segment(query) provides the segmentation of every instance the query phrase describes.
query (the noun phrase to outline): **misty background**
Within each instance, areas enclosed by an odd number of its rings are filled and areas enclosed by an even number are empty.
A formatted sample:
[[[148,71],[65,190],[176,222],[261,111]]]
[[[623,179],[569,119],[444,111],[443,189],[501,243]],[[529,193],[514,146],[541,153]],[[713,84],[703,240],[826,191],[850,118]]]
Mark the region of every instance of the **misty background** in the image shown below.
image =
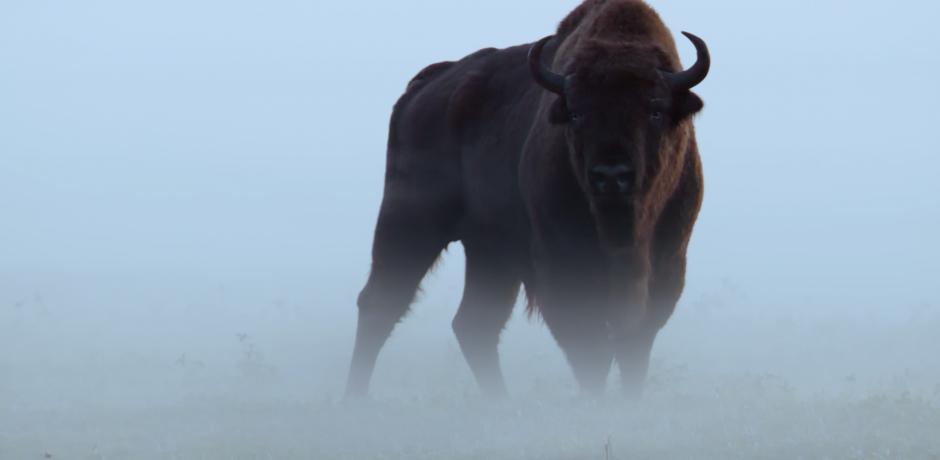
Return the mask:
[[[377,408],[348,408],[339,404],[355,328],[355,299],[368,273],[372,231],[381,195],[388,116],[410,78],[429,63],[457,59],[480,48],[513,46],[547,36],[578,1],[396,1],[392,2],[246,1],[79,2],[3,0],[0,4],[0,459],[69,458],[601,458],[612,444],[613,457],[938,458],[940,445],[933,437],[940,425],[940,244],[939,138],[936,133],[940,60],[936,30],[940,7],[924,1],[651,2],[674,34],[685,29],[706,39],[713,57],[712,74],[696,91],[707,103],[696,123],[706,180],[705,204],[691,244],[686,293],[654,349],[649,395],[639,407],[575,402],[575,382],[545,326],[516,309],[500,348],[513,400],[504,407],[478,406],[477,390],[449,327],[462,290],[463,252],[457,243],[424,284],[424,294],[382,352],[373,385]],[[677,39],[684,62],[694,61],[694,47]]]

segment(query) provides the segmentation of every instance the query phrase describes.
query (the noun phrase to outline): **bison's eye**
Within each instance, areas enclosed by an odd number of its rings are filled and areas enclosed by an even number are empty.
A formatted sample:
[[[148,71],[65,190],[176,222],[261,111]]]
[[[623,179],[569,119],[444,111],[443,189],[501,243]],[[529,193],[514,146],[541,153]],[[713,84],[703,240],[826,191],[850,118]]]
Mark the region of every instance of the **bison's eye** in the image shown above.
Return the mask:
[[[569,116],[569,120],[573,123],[578,123],[582,120],[582,116],[580,114],[574,113],[570,113]]]
[[[658,111],[654,111],[650,116],[650,119],[654,121],[660,121],[662,118],[662,112]]]

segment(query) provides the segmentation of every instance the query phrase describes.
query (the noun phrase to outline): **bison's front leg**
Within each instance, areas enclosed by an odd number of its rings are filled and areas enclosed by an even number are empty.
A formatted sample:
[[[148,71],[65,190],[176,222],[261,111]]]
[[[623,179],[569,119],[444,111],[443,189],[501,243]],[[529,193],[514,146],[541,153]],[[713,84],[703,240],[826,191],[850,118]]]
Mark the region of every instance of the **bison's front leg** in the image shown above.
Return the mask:
[[[649,322],[649,293],[650,265],[648,253],[643,244],[638,249],[634,248],[618,252],[611,257],[610,272],[610,290],[608,315],[611,340],[618,365],[620,369],[622,388],[625,395],[631,398],[641,397],[647,374],[651,350],[658,328],[651,328]]]
[[[634,331],[630,334],[615,341],[616,359],[620,370],[622,391],[627,398],[636,399],[641,397],[645,386],[653,344],[658,330],[645,328]]]
[[[603,394],[613,355],[602,307],[598,303],[578,302],[560,304],[544,303],[541,310],[545,322],[565,354],[583,393],[595,397]]]
[[[643,390],[648,371],[651,353],[657,334],[666,323],[673,313],[684,287],[685,280],[686,258],[684,251],[676,250],[685,246],[667,246],[668,251],[660,251],[659,256],[655,257],[651,269],[651,275],[643,292],[648,292],[645,308],[641,319],[631,327],[616,346],[617,351],[616,356],[621,372],[624,393],[632,397],[639,397]]]

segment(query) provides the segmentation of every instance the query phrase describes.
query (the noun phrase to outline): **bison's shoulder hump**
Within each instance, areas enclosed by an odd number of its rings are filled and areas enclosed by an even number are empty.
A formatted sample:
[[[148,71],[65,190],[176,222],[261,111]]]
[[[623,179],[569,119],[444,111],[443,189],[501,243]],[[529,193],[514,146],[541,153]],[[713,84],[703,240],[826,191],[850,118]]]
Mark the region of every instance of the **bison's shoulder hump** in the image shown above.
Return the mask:
[[[407,86],[406,92],[410,92],[416,90],[421,86],[441,73],[452,67],[456,63],[453,61],[442,61],[429,65],[416,74],[409,82]]]
[[[449,101],[448,114],[448,125],[452,132],[457,134],[461,133],[461,127],[471,122],[477,117],[486,98],[489,75],[485,72],[475,71],[464,75],[452,94]]]

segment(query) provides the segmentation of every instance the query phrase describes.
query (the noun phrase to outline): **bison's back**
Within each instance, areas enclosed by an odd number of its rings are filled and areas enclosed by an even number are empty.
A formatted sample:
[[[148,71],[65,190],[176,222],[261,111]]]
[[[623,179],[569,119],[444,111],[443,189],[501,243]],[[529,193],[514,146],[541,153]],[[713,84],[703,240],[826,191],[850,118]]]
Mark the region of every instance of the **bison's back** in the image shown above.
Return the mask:
[[[528,83],[528,77],[512,70],[524,70],[524,46],[500,50],[493,48],[482,49],[457,61],[444,61],[427,66],[411,79],[405,92],[396,103],[390,128],[390,138],[394,147],[452,147],[461,142],[467,141],[468,130],[478,132],[500,119],[500,112],[492,110],[508,103],[506,94],[521,91]]]
[[[411,80],[405,93],[395,105],[390,126],[386,193],[408,194],[408,199],[448,201],[447,209],[459,208],[461,216],[456,240],[470,233],[487,239],[490,235],[479,235],[486,229],[503,232],[516,229],[515,234],[523,235],[524,211],[518,189],[518,163],[540,92],[533,84],[526,65],[527,45],[498,50],[488,47],[455,62],[440,62],[426,67]]]

